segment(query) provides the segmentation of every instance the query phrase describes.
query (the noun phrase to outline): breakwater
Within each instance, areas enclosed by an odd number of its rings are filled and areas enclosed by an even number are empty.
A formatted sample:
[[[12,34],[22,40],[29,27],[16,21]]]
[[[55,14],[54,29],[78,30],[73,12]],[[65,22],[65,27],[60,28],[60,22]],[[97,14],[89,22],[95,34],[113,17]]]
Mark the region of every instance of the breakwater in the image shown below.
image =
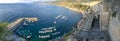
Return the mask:
[[[38,19],[36,18],[20,18],[18,19],[7,26],[8,28],[8,30],[12,30],[13,31],[17,28],[25,22],[23,21],[35,22],[33,21],[38,21]]]

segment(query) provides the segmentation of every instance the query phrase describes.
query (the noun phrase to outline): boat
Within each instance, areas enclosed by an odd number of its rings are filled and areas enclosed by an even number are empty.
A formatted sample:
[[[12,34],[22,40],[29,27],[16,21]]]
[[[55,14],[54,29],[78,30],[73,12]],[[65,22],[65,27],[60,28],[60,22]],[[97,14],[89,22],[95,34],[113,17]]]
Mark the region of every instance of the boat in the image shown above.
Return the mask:
[[[30,35],[25,38],[30,38],[31,36]]]
[[[43,31],[39,31],[39,33],[48,33],[44,31]]]
[[[47,29],[54,29],[54,27],[50,27]]]
[[[60,17],[65,20],[69,18],[68,17],[64,16]]]
[[[65,19],[66,16],[63,16],[60,18]]]
[[[59,16],[55,17],[57,19],[63,16],[64,15],[57,15]]]
[[[46,33],[56,31],[56,28],[54,27],[50,27],[46,28],[42,28],[39,32],[40,33]]]
[[[54,31],[56,31],[56,28],[54,28]]]
[[[44,32],[53,32],[53,30],[47,30]]]
[[[24,25],[28,25],[25,21],[23,24]]]
[[[39,33],[44,33],[53,32],[53,30],[47,30],[43,31],[39,31]]]
[[[58,22],[54,21],[54,25],[55,24]]]
[[[55,28],[56,27],[50,27],[46,28],[42,28],[41,30],[51,30]]]
[[[51,35],[47,35],[43,36],[39,35],[39,38],[49,38],[50,36]]]
[[[52,33],[52,35],[56,35],[60,33],[61,32],[54,32],[56,33]]]

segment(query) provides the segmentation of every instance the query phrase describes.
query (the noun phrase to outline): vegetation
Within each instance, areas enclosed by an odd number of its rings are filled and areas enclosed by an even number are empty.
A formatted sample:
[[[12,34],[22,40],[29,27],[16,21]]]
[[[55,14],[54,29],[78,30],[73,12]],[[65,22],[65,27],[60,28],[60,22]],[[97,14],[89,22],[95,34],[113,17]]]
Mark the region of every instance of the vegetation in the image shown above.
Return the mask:
[[[0,22],[0,41],[2,41],[3,37],[4,38],[6,31],[6,27],[8,24],[8,22]]]
[[[112,17],[116,17],[117,11],[113,11],[112,13],[111,11],[111,15]]]
[[[85,3],[83,2],[87,3],[93,1],[102,1],[100,0],[61,0],[59,1],[66,2],[76,2],[81,3],[79,2]]]
[[[3,32],[5,28],[8,24],[7,22],[0,22],[0,33],[2,33]]]
[[[60,5],[71,8],[76,9],[83,11],[88,9],[90,7],[86,5],[82,5],[81,3],[68,3],[70,2],[66,3],[67,2],[63,3],[65,2],[61,3],[60,4]]]
[[[88,3],[94,1],[102,1],[100,0],[82,0],[79,2]]]
[[[98,1],[99,2],[100,1],[102,0],[63,0],[59,0],[59,5],[66,7],[72,8],[75,9],[82,11],[84,11],[88,9],[91,5],[92,3],[92,5],[95,4],[98,3],[97,2]],[[96,2],[96,3],[94,3],[95,1],[96,1]]]
[[[80,0],[61,0],[59,1],[66,2],[80,2]]]
[[[76,9],[82,11],[84,11],[88,9],[89,7],[90,6],[81,4],[81,0],[61,0],[59,3],[59,5],[71,8]]]

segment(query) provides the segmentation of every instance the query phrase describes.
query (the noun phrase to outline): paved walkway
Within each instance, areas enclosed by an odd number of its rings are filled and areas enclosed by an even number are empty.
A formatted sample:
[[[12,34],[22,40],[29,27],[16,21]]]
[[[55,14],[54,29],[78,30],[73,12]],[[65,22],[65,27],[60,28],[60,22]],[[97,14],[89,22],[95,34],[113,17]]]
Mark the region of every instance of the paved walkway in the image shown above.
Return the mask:
[[[100,31],[99,20],[95,19],[94,19],[93,23],[89,31],[81,30],[77,36],[76,35],[77,39],[79,39],[83,41],[85,39],[87,41],[87,40],[92,41],[104,41],[105,37],[105,33]]]

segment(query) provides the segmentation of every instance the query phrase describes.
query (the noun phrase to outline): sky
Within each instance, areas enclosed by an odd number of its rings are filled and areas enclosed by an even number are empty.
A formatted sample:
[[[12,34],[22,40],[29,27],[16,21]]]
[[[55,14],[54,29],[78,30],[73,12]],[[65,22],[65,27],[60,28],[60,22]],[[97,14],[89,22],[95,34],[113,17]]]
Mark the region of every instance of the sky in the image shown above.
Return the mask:
[[[45,1],[55,1],[53,0],[0,0],[0,3],[30,3],[34,1],[44,2]]]

